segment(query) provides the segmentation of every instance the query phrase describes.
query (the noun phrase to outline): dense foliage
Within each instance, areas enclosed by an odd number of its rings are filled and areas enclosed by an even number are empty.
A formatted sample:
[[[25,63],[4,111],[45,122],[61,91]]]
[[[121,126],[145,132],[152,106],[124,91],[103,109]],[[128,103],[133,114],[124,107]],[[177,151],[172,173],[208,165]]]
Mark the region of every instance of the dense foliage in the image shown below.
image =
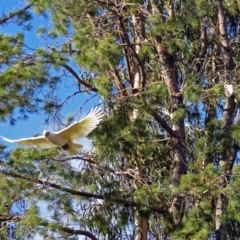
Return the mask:
[[[48,239],[76,239],[80,236],[86,236],[92,239],[132,239],[136,240],[167,239],[238,239],[240,220],[240,185],[238,161],[240,136],[239,115],[239,23],[240,1],[206,0],[169,1],[149,0],[122,1],[118,0],[28,0],[25,7],[4,15],[0,19],[0,24],[6,29],[12,20],[19,25],[19,33],[15,35],[0,34],[0,120],[14,124],[18,119],[30,117],[32,113],[45,114],[47,121],[60,122],[62,109],[68,101],[76,96],[88,96],[89,101],[95,96],[99,96],[99,104],[107,115],[90,137],[94,146],[92,151],[69,157],[59,149],[29,149],[17,148],[8,153],[2,145],[1,159],[0,195],[2,200],[0,207],[0,236],[12,239],[32,239],[37,233]],[[52,22],[52,29],[39,25],[38,33],[45,41],[45,45],[36,49],[27,48],[22,30],[30,28],[31,10],[33,15],[43,15]],[[69,95],[62,99],[67,80],[72,84]],[[84,103],[79,102],[79,112]]]

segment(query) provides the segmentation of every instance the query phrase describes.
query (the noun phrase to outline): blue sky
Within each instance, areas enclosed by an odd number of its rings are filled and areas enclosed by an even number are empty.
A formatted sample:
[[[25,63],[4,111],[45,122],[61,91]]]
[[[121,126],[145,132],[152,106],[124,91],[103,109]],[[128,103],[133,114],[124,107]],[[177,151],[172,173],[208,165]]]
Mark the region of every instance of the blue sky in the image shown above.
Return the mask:
[[[47,116],[41,115],[32,114],[27,116],[30,117],[26,120],[18,120],[14,126],[10,125],[9,122],[0,122],[0,135],[4,136],[11,139],[17,139],[32,136],[37,133],[42,133],[46,129],[54,130],[57,124],[53,122],[47,126],[45,125],[44,121]],[[37,34],[37,30],[39,26],[51,27],[51,23],[49,20],[39,16],[34,16],[31,22],[33,28],[29,31],[25,31],[20,27],[19,27],[14,24],[9,24],[5,26],[0,26],[0,31],[5,34],[15,34],[18,32],[23,32],[25,36],[25,40],[27,45],[33,49],[41,46],[45,46],[45,42]],[[94,105],[99,103],[97,96],[85,104],[81,112],[77,112],[80,106],[88,99],[93,95],[86,94],[84,95],[80,94],[71,99],[70,99],[62,110],[62,115],[65,116],[62,120],[64,122],[67,116],[76,113],[75,120],[80,119],[85,116]],[[69,86],[64,85],[60,90],[59,97],[63,99],[77,90],[76,86],[73,84],[69,84]],[[1,13],[8,14],[17,4],[20,8],[19,2],[15,1],[5,1],[1,3]],[[80,144],[84,145],[86,151],[90,147],[91,143],[88,139],[82,139]],[[9,147],[9,150],[17,145],[15,144],[9,144],[0,140],[2,142]],[[40,240],[42,239],[37,233],[34,238],[36,240]],[[41,213],[43,217],[49,212],[43,210]],[[86,238],[79,237],[79,239],[84,239]],[[41,208],[44,209],[44,203]],[[72,79],[72,83],[76,80]]]
[[[31,114],[26,121],[22,120],[18,120],[14,126],[10,125],[7,121],[6,123],[0,122],[0,135],[4,136],[11,139],[17,139],[31,136],[37,133],[42,133],[46,128],[50,130],[56,130],[56,123],[51,122],[51,124],[47,126],[45,125],[44,120],[47,117],[43,115],[37,115]],[[37,35],[37,30],[39,26],[44,26],[51,29],[51,23],[49,19],[46,19],[40,16],[34,16],[31,22],[33,28],[29,31],[25,31],[20,27],[16,26],[14,23],[1,27],[0,25],[0,31],[5,34],[14,34],[18,32],[23,32],[25,36],[25,40],[27,45],[32,48],[40,47],[41,46],[45,46],[45,43],[43,39]],[[62,113],[65,117],[61,120],[64,122],[67,116],[76,113],[79,108],[91,95],[86,94],[84,95],[80,94],[72,99],[70,99],[63,109]],[[85,104],[82,111],[75,115],[75,120],[79,119],[86,115],[91,108],[93,106],[98,103],[98,98],[96,97],[91,100]],[[19,2],[15,1],[4,1],[4,3],[1,3],[2,13],[6,14],[10,11],[14,9],[16,5],[20,7]],[[59,95],[62,99],[77,90],[76,86],[70,84],[67,88],[63,87],[59,93]],[[10,147],[15,147],[15,144],[8,144],[5,142],[3,143]],[[76,81],[73,78],[72,81]]]

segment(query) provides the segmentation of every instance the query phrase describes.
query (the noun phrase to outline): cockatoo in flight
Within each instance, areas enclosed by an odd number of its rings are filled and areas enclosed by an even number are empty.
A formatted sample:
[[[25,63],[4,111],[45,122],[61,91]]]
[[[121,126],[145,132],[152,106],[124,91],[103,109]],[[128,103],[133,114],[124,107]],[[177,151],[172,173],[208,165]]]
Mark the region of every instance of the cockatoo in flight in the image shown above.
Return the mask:
[[[48,148],[58,146],[62,147],[62,149],[66,150],[71,155],[79,153],[83,147],[83,146],[72,141],[77,140],[88,135],[91,131],[95,129],[102,119],[104,115],[103,111],[97,108],[93,108],[87,116],[81,120],[72,124],[69,126],[59,131],[55,132],[51,132],[46,130],[43,132],[43,136],[40,136],[15,140],[8,139],[2,136],[0,137],[5,141],[31,147]]]

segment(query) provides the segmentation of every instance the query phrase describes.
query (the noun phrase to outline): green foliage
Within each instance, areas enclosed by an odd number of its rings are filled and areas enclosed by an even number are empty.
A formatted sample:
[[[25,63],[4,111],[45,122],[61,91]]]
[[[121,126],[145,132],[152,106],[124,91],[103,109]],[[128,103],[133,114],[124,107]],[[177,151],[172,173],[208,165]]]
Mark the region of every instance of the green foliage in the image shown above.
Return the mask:
[[[184,88],[184,96],[186,100],[194,102],[199,101],[200,97],[201,97],[202,87],[200,84],[195,85],[197,84],[190,83],[188,87],[187,86],[185,90]]]
[[[14,124],[21,119],[27,119],[32,113],[43,114],[47,123],[60,123],[64,118],[69,125],[75,116],[65,112],[69,100],[76,101],[81,111],[85,103],[96,104],[92,99],[97,95],[106,117],[88,137],[92,140],[92,149],[80,153],[76,156],[68,156],[58,147],[49,149],[19,148],[6,152],[5,146],[0,145],[1,163],[0,188],[0,215],[8,218],[7,222],[14,223],[18,239],[28,239],[38,233],[46,239],[76,239],[83,236],[74,231],[86,229],[100,239],[133,239],[137,220],[147,219],[148,239],[206,239],[216,235],[216,227],[219,196],[226,196],[220,221],[230,239],[237,239],[239,230],[239,189],[240,185],[238,160],[239,150],[239,120],[237,115],[231,115],[234,110],[235,97],[225,97],[223,84],[231,82],[238,89],[239,61],[238,41],[239,10],[236,2],[223,2],[223,14],[219,14],[221,1],[149,1],[147,5],[142,1],[118,1],[52,0],[28,0],[35,12],[51,21],[51,28],[39,25],[37,33],[45,42],[35,50],[26,47],[26,38],[21,30],[14,35],[0,34],[0,120]],[[4,14],[0,19],[1,27],[11,21],[28,29],[31,16],[27,10],[10,12],[10,19],[6,19]],[[0,238],[6,239],[7,228],[1,227]],[[217,31],[211,40],[208,34],[212,27]],[[225,13],[226,21],[220,19]],[[226,35],[228,41],[222,41]],[[228,32],[223,34],[223,27]],[[173,180],[176,176],[178,183]]]
[[[239,145],[240,139],[240,128],[239,124],[235,124],[237,125],[232,125],[231,132],[231,137],[235,139],[235,140]]]
[[[112,83],[110,81],[108,77],[103,75],[104,76],[100,76],[95,80],[94,85],[99,91],[99,92],[103,97],[107,97],[111,91],[112,87]]]
[[[172,123],[175,124],[176,124],[185,117],[185,109],[182,107],[181,107],[176,110],[174,115],[172,119]]]
[[[26,212],[27,213],[26,216],[27,216],[23,221],[22,220],[20,225],[25,225],[29,227],[33,227],[38,225],[40,220],[39,215],[39,209],[35,206],[31,206],[31,208],[30,206]]]

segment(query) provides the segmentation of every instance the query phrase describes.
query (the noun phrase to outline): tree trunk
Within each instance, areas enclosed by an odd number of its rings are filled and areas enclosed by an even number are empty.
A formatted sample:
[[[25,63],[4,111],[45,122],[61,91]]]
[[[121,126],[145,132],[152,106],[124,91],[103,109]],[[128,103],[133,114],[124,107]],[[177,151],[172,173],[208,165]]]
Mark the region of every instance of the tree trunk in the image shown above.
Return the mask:
[[[136,53],[134,65],[134,75],[133,90],[133,94],[136,93],[141,92],[143,87],[144,77],[142,65],[142,60],[139,59],[138,56],[140,49],[140,44],[142,39],[143,41],[144,37],[144,31],[145,31],[143,22],[141,21],[143,20],[141,15],[136,16],[132,14],[133,26],[134,26],[135,42],[137,43],[135,46],[135,53]],[[148,226],[148,220],[146,217],[142,216],[140,212],[136,209],[135,216],[135,229],[134,240],[147,240]],[[134,110],[133,108],[132,116],[130,116],[131,121],[133,122],[138,118],[139,112],[137,108],[135,108]],[[139,166],[136,166],[135,176],[141,177],[144,173],[144,170],[139,168]],[[137,186],[135,186],[136,190],[137,192]]]
[[[220,188],[224,188],[226,186],[232,171],[232,169],[236,154],[233,149],[232,151],[233,141],[229,134],[230,129],[234,122],[234,118],[236,113],[236,104],[235,95],[225,97],[224,109],[223,114],[223,125],[222,129],[224,137],[222,141],[223,149],[222,160],[223,164],[221,164],[220,169],[222,176],[219,180],[218,184]],[[232,80],[232,71],[234,68],[234,63],[232,55],[232,50],[229,44],[228,34],[227,27],[227,21],[223,4],[222,0],[218,0],[218,16],[220,37],[220,41],[222,49],[223,58],[224,64],[224,84],[231,84]],[[226,216],[227,198],[224,194],[219,194],[216,199],[216,213],[215,230],[216,240],[228,239],[227,238],[226,224],[221,221],[224,216]]]
[[[178,109],[182,106],[183,102],[182,101],[182,94],[178,87],[178,78],[176,68],[176,61],[175,56],[169,54],[166,50],[161,47],[161,43],[159,41],[157,44],[157,50],[159,55],[159,59],[161,63],[162,76],[166,85],[167,86],[171,101],[171,120],[175,122],[174,118],[176,117],[176,113]],[[185,134],[184,119],[182,116],[177,122],[172,125],[172,129],[174,133],[174,136],[172,136],[173,151],[172,170],[171,184],[175,185],[175,186],[179,184],[181,176],[187,172],[186,155],[185,138]],[[169,210],[171,214],[172,213],[174,224],[179,225],[181,221],[181,210],[184,204],[184,199],[180,197],[173,197],[173,201]]]
[[[135,217],[135,231],[134,240],[147,240],[148,224],[148,219],[142,216],[141,215],[138,210],[137,212],[136,210]]]
[[[159,56],[159,60],[160,64],[161,74],[164,80],[165,85],[167,86],[171,104],[171,118],[172,122],[176,122],[172,120],[176,117],[177,110],[181,107],[183,103],[182,94],[179,88],[178,76],[177,71],[176,60],[176,56],[167,52],[167,50],[163,48],[161,43],[162,41],[161,36],[156,37],[156,49]],[[172,129],[165,129],[171,136],[173,148],[172,172],[171,183],[175,186],[179,184],[181,176],[187,172],[185,139],[184,117],[178,119],[176,123],[172,124]],[[181,221],[181,210],[184,205],[184,200],[182,197],[174,196],[173,197],[171,206],[168,211],[172,214],[174,223],[175,225],[179,225]],[[154,14],[161,15],[160,5],[157,5],[154,0],[151,0],[150,3]],[[171,18],[174,16],[173,7],[170,3],[167,9],[172,13],[168,16]],[[165,127],[162,125],[163,129]]]

